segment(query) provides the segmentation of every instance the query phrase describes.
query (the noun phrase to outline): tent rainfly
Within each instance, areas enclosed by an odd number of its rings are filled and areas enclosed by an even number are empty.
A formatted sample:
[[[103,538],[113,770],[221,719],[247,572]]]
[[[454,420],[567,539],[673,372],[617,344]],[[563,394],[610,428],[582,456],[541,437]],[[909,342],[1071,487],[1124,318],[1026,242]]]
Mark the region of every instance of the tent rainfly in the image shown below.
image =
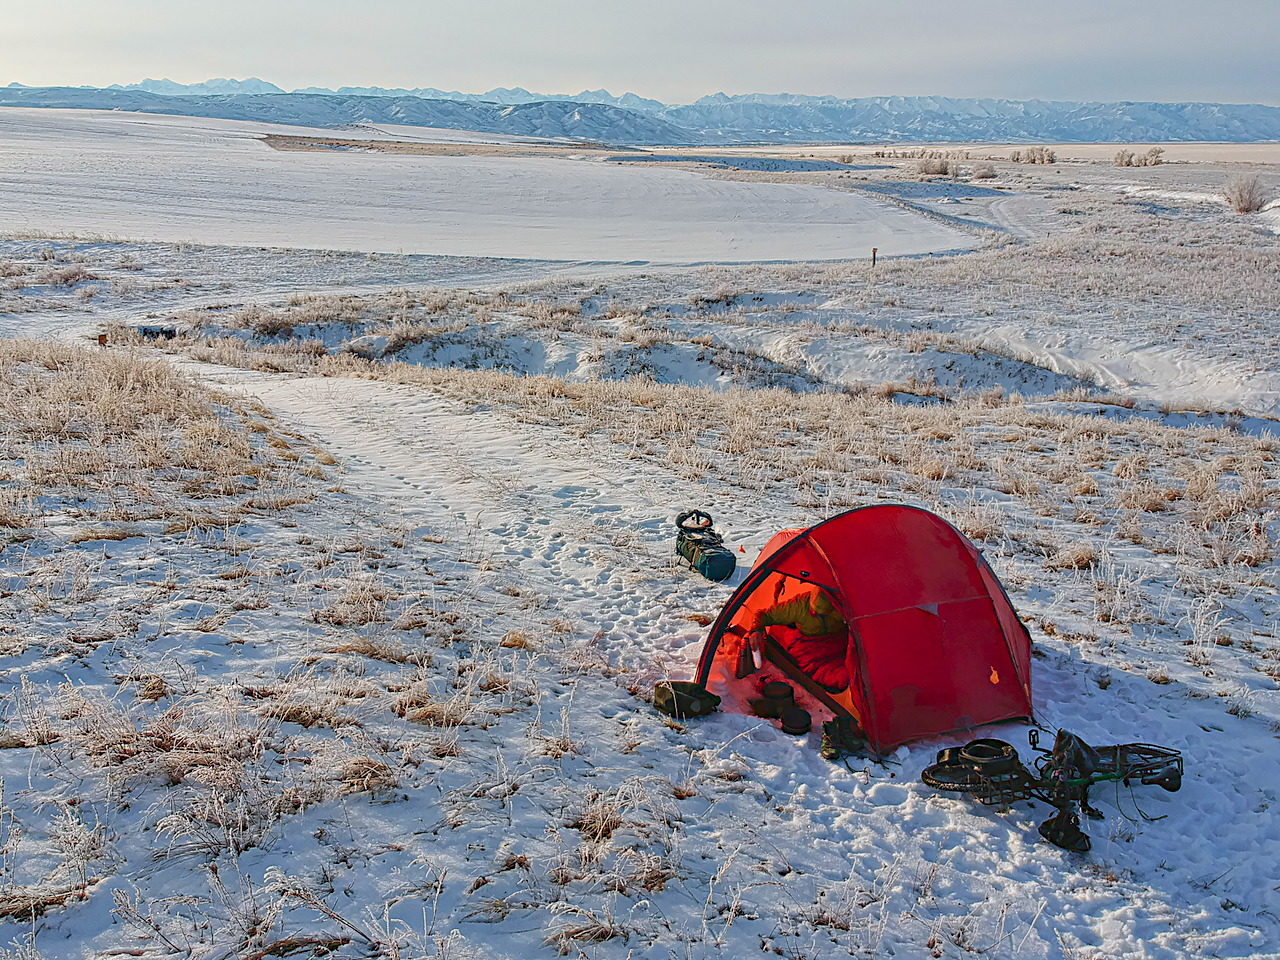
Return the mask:
[[[787,530],[773,536],[712,626],[698,664],[697,683],[732,684],[743,649],[762,612],[802,596],[824,592],[846,626],[817,643],[782,624],[766,627],[761,653],[835,714],[855,717],[873,748],[883,753],[909,741],[1009,719],[1032,719],[1030,680],[1030,638],[997,578],[974,545],[939,515],[906,505],[876,505],[850,510],[804,530]]]

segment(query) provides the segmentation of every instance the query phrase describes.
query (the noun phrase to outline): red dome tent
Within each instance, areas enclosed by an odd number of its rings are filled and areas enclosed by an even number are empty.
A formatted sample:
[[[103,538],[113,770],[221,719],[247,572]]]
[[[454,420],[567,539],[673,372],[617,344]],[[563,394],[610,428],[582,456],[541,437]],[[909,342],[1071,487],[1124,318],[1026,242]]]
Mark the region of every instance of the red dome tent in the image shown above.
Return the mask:
[[[923,509],[901,505],[875,505],[848,511],[805,530],[782,531],[770,541],[712,626],[698,665],[697,682],[706,686],[713,672],[731,682],[755,612],[821,588],[847,623],[847,631],[814,645],[783,628],[770,627],[761,652],[835,713],[856,716],[873,748],[883,752],[911,740],[1008,719],[1031,718],[1030,638],[999,582],[977,549],[947,521]]]

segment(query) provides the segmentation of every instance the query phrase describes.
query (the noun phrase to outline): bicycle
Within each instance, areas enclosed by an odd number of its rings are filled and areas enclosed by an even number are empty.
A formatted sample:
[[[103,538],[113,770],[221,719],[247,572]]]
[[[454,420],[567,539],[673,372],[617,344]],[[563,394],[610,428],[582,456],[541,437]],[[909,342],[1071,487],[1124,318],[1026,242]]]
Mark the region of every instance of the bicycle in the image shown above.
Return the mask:
[[[1058,809],[1058,814],[1038,826],[1039,834],[1050,843],[1077,853],[1089,850],[1092,842],[1080,827],[1079,811],[1092,819],[1101,819],[1103,814],[1087,801],[1090,787],[1107,782],[1130,785],[1134,782],[1159,786],[1173,793],[1182,787],[1183,761],[1180,751],[1150,743],[1133,743],[1094,747],[1075,735],[1060,728],[1051,749],[1040,748],[1038,730],[1029,731],[1029,746],[1040,754],[1028,769],[1010,743],[995,739],[980,739],[939,751],[935,762],[922,772],[922,782],[938,790],[966,793],[984,805],[1005,804],[1035,798]]]

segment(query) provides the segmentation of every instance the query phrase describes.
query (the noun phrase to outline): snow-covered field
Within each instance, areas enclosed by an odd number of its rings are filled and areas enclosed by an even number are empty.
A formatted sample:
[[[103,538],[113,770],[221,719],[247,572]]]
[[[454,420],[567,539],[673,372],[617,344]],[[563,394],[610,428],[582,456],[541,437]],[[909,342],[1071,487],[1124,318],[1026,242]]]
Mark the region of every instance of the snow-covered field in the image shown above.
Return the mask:
[[[873,246],[888,256],[968,249],[976,243],[970,234],[865,196],[852,196],[804,185],[722,182],[687,171],[537,158],[408,157],[348,151],[284,152],[271,150],[249,134],[252,125],[144,115],[0,108],[0,219],[9,229],[102,234],[130,239],[539,259],[679,262],[838,259],[868,255]]]
[[[1274,141],[1249,143],[1231,142],[1112,142],[1098,143],[1046,142],[1061,161],[1077,160],[1092,163],[1109,163],[1120,149],[1127,148],[1140,153],[1157,146],[1164,150],[1166,163],[1247,163],[1271,166],[1280,164],[1280,144]],[[964,150],[976,157],[1007,157],[1013,150],[1025,149],[1027,143],[964,143],[931,141],[919,143],[888,142],[879,144],[809,143],[795,145],[781,144],[734,146],[734,153],[834,158],[851,153],[863,156],[879,151],[904,151],[917,147],[946,150]],[[682,147],[665,148],[680,153],[723,153],[720,147]]]
[[[1263,217],[1234,217],[1212,199],[1229,169],[1000,166],[991,181],[921,180],[903,160],[860,180],[815,170],[781,184],[632,168],[664,182],[814,191],[961,235],[979,249],[940,258],[711,266],[608,264],[648,258],[588,252],[564,262],[487,259],[494,236],[467,229],[470,257],[26,236],[0,238],[0,958],[585,957],[605,959],[742,957],[1259,958],[1280,955],[1279,610],[1275,560],[1280,531],[1280,242]],[[705,721],[665,723],[646,700],[657,677],[689,674],[706,628],[734,585],[708,583],[672,561],[673,515],[687,505],[712,511],[745,568],[773,532],[874,501],[919,503],[951,519],[984,550],[1033,633],[1036,714],[1098,743],[1148,739],[1185,751],[1183,790],[1097,791],[1092,853],[1072,856],[1037,839],[1043,804],[988,809],[926,789],[918,773],[951,738],[911,745],[885,761],[823,762],[816,733],[795,739],[742,711],[738,696]],[[216,155],[216,193],[237,156],[290,171],[298,156],[167,131],[169,156]],[[652,210],[633,209],[635,239],[676,242]],[[42,202],[26,181],[7,180],[6,203]],[[120,191],[117,209],[138,212],[153,201]],[[174,340],[140,338],[138,324],[173,328]],[[1011,723],[989,731],[1022,746],[1025,730]],[[574,172],[615,165],[546,160]],[[165,194],[200,192],[198,173]],[[100,142],[96,163],[127,148]],[[644,205],[643,189],[608,203]],[[81,158],[95,138],[69,137]]]

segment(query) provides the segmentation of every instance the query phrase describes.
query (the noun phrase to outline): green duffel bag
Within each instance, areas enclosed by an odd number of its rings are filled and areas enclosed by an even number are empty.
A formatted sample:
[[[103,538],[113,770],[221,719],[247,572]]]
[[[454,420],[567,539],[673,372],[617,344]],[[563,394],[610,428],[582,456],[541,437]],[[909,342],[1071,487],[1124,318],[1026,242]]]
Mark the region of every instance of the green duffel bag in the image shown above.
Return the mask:
[[[689,510],[678,515],[676,519],[677,530],[676,551],[696,572],[712,581],[721,582],[733,575],[736,567],[736,559],[732,551],[724,546],[722,535],[714,530],[711,515],[699,510]]]
[[[715,711],[722,699],[701,685],[690,681],[664,680],[656,684],[654,694],[654,706],[660,712],[678,719],[705,716]]]

